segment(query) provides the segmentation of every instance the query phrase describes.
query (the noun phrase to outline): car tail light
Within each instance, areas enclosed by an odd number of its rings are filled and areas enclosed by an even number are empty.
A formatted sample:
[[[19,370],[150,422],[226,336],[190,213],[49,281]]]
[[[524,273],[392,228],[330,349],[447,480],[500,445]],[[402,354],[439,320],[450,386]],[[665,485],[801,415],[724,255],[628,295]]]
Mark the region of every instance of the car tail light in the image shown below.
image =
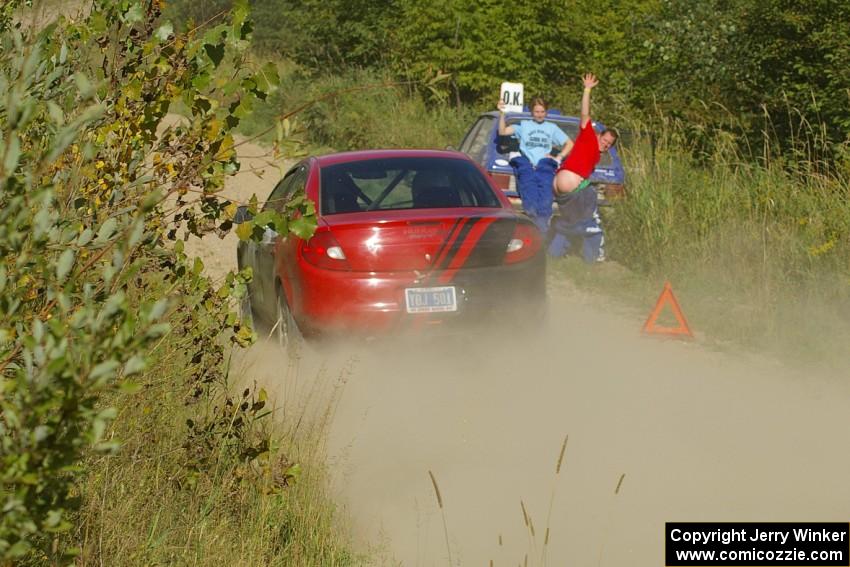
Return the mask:
[[[496,173],[491,173],[490,175],[493,180],[498,188],[502,190],[508,190],[510,187],[510,183],[512,179],[511,175]]]
[[[304,243],[301,252],[303,257],[308,263],[321,268],[333,270],[350,270],[351,267],[347,260],[344,252],[342,248],[329,230],[319,230],[311,238]]]
[[[542,238],[537,228],[532,225],[522,223],[518,223],[515,227],[514,232],[506,248],[504,263],[511,264],[527,260],[539,252],[542,245]]]

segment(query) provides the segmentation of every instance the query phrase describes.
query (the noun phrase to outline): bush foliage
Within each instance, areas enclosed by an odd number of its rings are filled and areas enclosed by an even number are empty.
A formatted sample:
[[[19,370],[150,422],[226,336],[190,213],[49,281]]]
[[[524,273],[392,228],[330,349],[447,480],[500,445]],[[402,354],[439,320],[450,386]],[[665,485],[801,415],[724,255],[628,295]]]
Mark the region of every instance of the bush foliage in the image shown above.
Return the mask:
[[[243,65],[251,28],[246,2],[238,3],[231,14],[189,34],[176,33],[171,23],[160,18],[160,0],[95,0],[87,16],[75,21],[61,19],[43,30],[29,30],[13,20],[14,5],[0,11],[0,369],[2,373],[0,432],[0,559],[63,562],[78,551],[61,535],[73,527],[82,496],[76,488],[85,476],[86,455],[117,452],[121,442],[103,435],[118,410],[106,401],[145,388],[153,377],[145,369],[163,353],[163,345],[178,344],[192,355],[184,377],[188,397],[224,397],[212,412],[196,415],[187,450],[199,445],[196,432],[227,438],[240,459],[255,459],[264,449],[251,435],[249,424],[263,406],[228,402],[224,339],[239,344],[249,344],[255,335],[230,311],[229,298],[244,292],[246,274],[231,275],[217,288],[200,275],[203,265],[186,257],[171,241],[186,235],[230,230],[237,205],[216,196],[226,176],[238,170],[232,131],[255,103],[271,94],[278,81],[273,65],[251,70]],[[313,206],[301,203],[297,223],[279,214],[263,221],[308,236],[314,225]],[[175,103],[187,109],[189,116],[173,125],[165,118]],[[250,224],[239,232],[248,237],[258,228]]]

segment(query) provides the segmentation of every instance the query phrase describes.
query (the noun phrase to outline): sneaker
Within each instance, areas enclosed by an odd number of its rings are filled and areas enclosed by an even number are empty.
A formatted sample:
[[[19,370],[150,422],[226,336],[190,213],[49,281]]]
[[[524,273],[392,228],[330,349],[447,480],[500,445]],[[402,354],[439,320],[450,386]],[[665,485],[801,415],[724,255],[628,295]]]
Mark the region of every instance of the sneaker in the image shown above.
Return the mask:
[[[508,161],[510,161],[521,156],[522,155],[521,152],[512,152],[508,154]]]

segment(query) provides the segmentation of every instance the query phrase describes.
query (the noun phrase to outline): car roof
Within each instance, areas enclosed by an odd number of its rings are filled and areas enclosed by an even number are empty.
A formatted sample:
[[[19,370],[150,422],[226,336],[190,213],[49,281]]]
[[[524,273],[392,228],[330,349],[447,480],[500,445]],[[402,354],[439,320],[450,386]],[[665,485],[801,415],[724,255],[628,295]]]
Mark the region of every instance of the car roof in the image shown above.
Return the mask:
[[[548,121],[565,123],[580,124],[580,117],[561,114],[559,110],[555,109],[549,109],[547,113],[546,120]],[[505,113],[506,119],[533,119],[531,112],[509,112]],[[500,112],[496,111],[480,113],[479,117],[484,116],[498,118]],[[591,120],[595,128],[605,128],[604,124],[596,120]]]
[[[426,149],[375,149],[371,150],[364,150],[334,153],[316,157],[319,166],[322,167],[342,163],[380,159],[395,158],[430,158],[453,159],[471,161],[469,157],[465,154],[457,151]]]

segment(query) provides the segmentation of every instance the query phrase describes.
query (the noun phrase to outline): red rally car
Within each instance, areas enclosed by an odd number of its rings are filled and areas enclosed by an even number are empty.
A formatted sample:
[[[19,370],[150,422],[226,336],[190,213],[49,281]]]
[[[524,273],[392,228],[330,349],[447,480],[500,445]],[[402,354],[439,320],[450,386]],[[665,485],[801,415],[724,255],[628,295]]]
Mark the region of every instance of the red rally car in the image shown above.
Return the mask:
[[[242,309],[275,328],[277,339],[284,343],[297,336],[355,332],[365,336],[438,326],[450,329],[463,322],[507,320],[514,324],[539,318],[545,301],[545,263],[542,238],[530,220],[516,211],[482,168],[460,152],[428,150],[372,150],[311,157],[294,166],[277,185],[262,208],[277,207],[281,213],[287,200],[303,193],[316,204],[318,227],[310,240],[266,229],[262,242],[241,241],[237,251],[239,269],[251,266],[254,274]],[[238,216],[245,219],[248,211],[241,207]]]

